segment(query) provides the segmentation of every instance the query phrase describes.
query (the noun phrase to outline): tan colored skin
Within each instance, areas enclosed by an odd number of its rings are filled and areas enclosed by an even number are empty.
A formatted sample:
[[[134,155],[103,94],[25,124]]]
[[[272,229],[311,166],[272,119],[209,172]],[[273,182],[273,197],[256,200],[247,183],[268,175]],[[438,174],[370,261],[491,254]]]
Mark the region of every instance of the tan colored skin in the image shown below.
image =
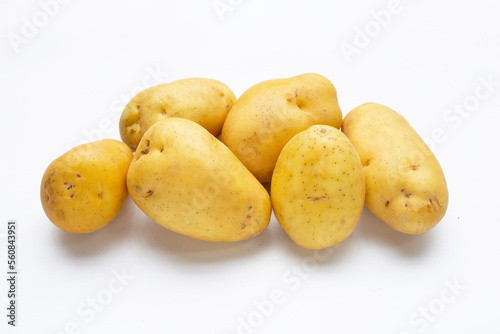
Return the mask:
[[[222,130],[221,139],[254,175],[262,183],[271,181],[273,171],[280,152],[287,142],[296,134],[315,124],[324,124],[339,128],[342,121],[342,114],[337,99],[337,94],[335,88],[329,80],[319,74],[309,73],[286,79],[276,79],[262,82],[248,89],[236,102],[227,117]]]
[[[366,103],[354,109],[346,115],[342,126],[342,130],[353,144],[360,156],[364,168],[366,184],[366,206],[377,216],[393,228],[401,232],[409,234],[418,234],[426,232],[436,225],[444,217],[448,204],[448,190],[444,174],[438,161],[422,139],[402,116],[393,110],[383,105],[372,103]]]
[[[117,140],[105,139],[94,142],[77,146],[53,161],[46,170],[42,178],[40,194],[42,206],[49,220],[62,230],[74,233],[89,233],[100,229],[109,223],[120,211],[127,197],[126,177],[128,168],[133,156],[129,148],[123,143]]]
[[[129,191],[132,198],[142,211],[159,224],[171,230],[197,239],[209,241],[237,241],[251,238],[262,232],[270,222],[271,206],[269,195],[264,188],[224,144],[199,125],[191,121],[178,118],[171,118],[155,124],[146,132],[141,141],[129,169],[127,182]]]
[[[361,215],[364,204],[365,188],[363,170],[360,159],[355,149],[344,134],[334,127],[323,125],[315,125],[296,135],[285,145],[278,159],[273,175],[271,185],[271,196],[273,208],[277,219],[283,228],[293,241],[304,248],[313,249],[321,249],[337,244],[349,236],[354,229]]]
[[[173,117],[185,118],[194,121],[202,126],[215,136],[219,136],[226,117],[236,100],[232,91],[224,84],[216,80],[199,78],[189,78],[151,87],[137,94],[127,105],[122,113],[119,126],[122,140],[134,151],[148,128],[158,121]]]

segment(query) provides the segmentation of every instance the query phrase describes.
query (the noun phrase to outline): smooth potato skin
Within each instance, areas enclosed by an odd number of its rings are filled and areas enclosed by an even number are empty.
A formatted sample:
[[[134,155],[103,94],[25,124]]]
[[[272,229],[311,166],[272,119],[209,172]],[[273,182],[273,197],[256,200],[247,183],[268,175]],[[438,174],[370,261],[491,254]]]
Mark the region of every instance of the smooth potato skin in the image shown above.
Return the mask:
[[[365,188],[363,170],[359,156],[353,146],[342,132],[333,127],[324,125],[315,125],[296,135],[285,145],[278,159],[273,175],[271,185],[271,196],[273,208],[277,219],[283,228],[293,241],[304,248],[313,249],[322,249],[338,243],[348,237],[355,227],[361,215],[364,204]]]
[[[232,108],[227,117],[222,130],[221,139],[254,175],[262,183],[271,181],[272,173],[281,150],[293,136],[315,124],[324,124],[339,128],[342,121],[342,114],[337,99],[337,94],[334,86],[329,80],[319,74],[309,73],[286,79],[276,79],[262,82],[246,90]]]
[[[444,174],[438,161],[422,139],[402,116],[388,107],[374,103],[366,103],[354,109],[347,114],[343,122],[342,130],[353,144],[360,155],[364,168],[366,184],[366,206],[377,216],[393,228],[401,232],[409,234],[418,234],[426,232],[436,225],[444,217],[448,204],[448,190]]]
[[[224,144],[199,125],[191,121],[179,118],[171,118],[155,124],[146,132],[141,141],[129,169],[127,183],[130,194],[135,203],[152,219],[168,229],[197,239],[209,241],[236,241],[252,238],[264,230],[270,221],[271,205],[269,196],[265,189]]]
[[[109,139],[105,139],[94,142],[77,146],[56,159],[48,166],[42,178],[40,194],[42,206],[49,220],[62,230],[74,233],[89,233],[100,229],[109,223],[120,211],[127,197],[126,177],[129,164],[133,156],[131,151],[124,143]]]
[[[191,78],[175,81],[170,83],[157,85],[144,90],[135,96],[126,106],[121,116],[119,126],[122,139],[134,152],[142,137],[149,127],[158,121],[171,117],[177,117],[189,119],[201,125],[215,136],[219,135],[228,112],[236,101],[235,96],[228,86],[216,80],[200,78]]]

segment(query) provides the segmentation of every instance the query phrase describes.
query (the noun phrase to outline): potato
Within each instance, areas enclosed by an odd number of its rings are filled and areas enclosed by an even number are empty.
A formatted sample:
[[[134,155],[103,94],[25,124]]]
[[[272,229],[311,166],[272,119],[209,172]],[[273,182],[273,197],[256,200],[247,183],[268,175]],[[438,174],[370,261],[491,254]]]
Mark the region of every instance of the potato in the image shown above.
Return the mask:
[[[100,229],[109,223],[120,211],[127,197],[126,177],[128,168],[133,156],[129,148],[123,143],[116,140],[105,139],[75,147],[53,161],[46,170],[42,179],[40,194],[42,206],[49,220],[62,230],[74,233],[89,233]]]
[[[283,228],[293,241],[304,248],[315,249],[322,249],[338,243],[348,237],[355,227],[360,217],[364,204],[365,188],[363,170],[360,159],[355,149],[344,134],[336,128],[325,125],[314,125],[293,137],[285,146],[279,156],[273,175],[271,183],[271,193],[272,205],[277,219]]]
[[[172,117],[186,118],[200,124],[215,136],[219,135],[228,112],[236,100],[232,91],[224,84],[216,80],[199,78],[191,78],[176,81],[166,84],[162,84],[151,87],[137,94],[126,106],[121,116],[119,128],[122,140],[134,151],[148,128],[158,121]]]
[[[377,216],[393,228],[401,232],[409,234],[419,234],[427,231],[436,225],[444,216],[448,205],[448,192],[444,174],[438,161],[424,142],[405,119],[395,111],[383,105],[372,103],[366,103],[356,108],[347,114],[342,125],[342,129],[359,153],[364,168],[366,185],[366,206]]]
[[[315,124],[325,124],[340,128],[342,118],[342,114],[338,104],[335,88],[329,80],[318,74],[309,73],[286,79],[278,79],[262,82],[248,89],[236,102],[227,117],[222,130],[221,139],[254,175],[262,183],[269,182],[279,155],[286,143],[296,134]]]
[[[265,189],[224,144],[195,122],[179,118],[170,118],[163,121],[155,123],[143,136],[129,169],[127,183],[130,195],[137,205],[154,221],[170,230],[201,240],[212,241],[237,241],[251,238],[262,232],[270,221],[271,205],[269,196]]]

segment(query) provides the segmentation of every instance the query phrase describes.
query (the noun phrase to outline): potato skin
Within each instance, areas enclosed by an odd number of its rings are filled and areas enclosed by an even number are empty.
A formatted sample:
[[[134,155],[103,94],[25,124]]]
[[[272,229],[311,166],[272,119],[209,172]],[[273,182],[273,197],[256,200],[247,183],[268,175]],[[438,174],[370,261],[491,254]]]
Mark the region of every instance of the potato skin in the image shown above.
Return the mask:
[[[262,82],[246,90],[232,108],[227,117],[222,130],[221,139],[254,175],[262,183],[269,182],[279,155],[286,143],[296,134],[315,124],[324,124],[339,128],[342,121],[342,114],[337,99],[337,94],[334,86],[329,80],[319,74],[309,73],[286,79],[276,79]]]
[[[325,125],[315,125],[293,137],[284,147],[279,156],[273,175],[271,185],[271,196],[273,208],[277,219],[283,228],[293,241],[304,248],[315,249],[321,249],[337,244],[349,236],[355,227],[361,215],[364,204],[365,188],[363,170],[360,159],[355,149],[344,134],[336,128]]]
[[[170,118],[163,121],[155,123],[143,136],[129,169],[127,183],[130,195],[135,202],[150,218],[168,229],[197,239],[209,241],[235,241],[249,239],[262,232],[270,221],[271,205],[269,196],[265,189],[234,155],[228,148],[201,126],[189,120],[178,118]]]
[[[436,158],[421,138],[404,118],[395,111],[385,106],[374,103],[366,103],[354,109],[347,114],[343,122],[342,130],[353,144],[360,155],[364,168],[366,184],[366,206],[377,216],[393,228],[401,232],[409,234],[418,234],[426,232],[436,225],[444,217],[448,204],[448,190],[444,174],[439,163]]]
[[[126,178],[128,168],[133,156],[129,148],[123,143],[117,140],[105,139],[75,147],[53,161],[46,170],[42,179],[40,193],[42,206],[49,220],[62,230],[74,233],[89,233],[100,229],[109,223],[120,211],[127,197]]]
[[[122,139],[134,152],[142,137],[149,127],[158,121],[171,117],[176,117],[189,119],[203,126],[215,136],[219,135],[226,117],[236,100],[235,96],[228,86],[216,80],[201,78],[188,78],[165,84],[157,85],[146,89],[135,96],[126,106],[121,116],[119,126]]]

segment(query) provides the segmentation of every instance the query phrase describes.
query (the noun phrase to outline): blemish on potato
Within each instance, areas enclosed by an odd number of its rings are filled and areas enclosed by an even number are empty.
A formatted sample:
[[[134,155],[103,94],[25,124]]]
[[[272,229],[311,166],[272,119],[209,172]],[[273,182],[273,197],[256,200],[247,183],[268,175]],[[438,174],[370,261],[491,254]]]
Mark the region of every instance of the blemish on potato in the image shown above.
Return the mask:
[[[412,170],[418,170],[420,166],[420,164],[411,164],[413,165],[409,165],[409,168]]]
[[[307,197],[308,200],[316,201],[321,200],[326,200],[331,199],[327,196],[310,196],[312,197]]]
[[[151,190],[151,189],[147,191],[145,196],[144,197],[144,198],[148,198],[154,194],[155,192],[155,190]]]

